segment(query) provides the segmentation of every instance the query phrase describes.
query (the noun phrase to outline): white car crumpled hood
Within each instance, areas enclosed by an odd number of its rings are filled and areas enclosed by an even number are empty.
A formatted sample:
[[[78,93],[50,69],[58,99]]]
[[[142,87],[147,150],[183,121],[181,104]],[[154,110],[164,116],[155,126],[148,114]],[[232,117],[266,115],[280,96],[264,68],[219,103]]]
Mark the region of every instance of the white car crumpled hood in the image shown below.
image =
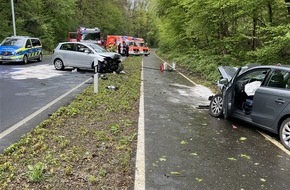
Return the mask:
[[[105,57],[109,57],[113,59],[120,58],[120,55],[116,53],[112,52],[102,52],[104,53],[99,53],[100,56]]]

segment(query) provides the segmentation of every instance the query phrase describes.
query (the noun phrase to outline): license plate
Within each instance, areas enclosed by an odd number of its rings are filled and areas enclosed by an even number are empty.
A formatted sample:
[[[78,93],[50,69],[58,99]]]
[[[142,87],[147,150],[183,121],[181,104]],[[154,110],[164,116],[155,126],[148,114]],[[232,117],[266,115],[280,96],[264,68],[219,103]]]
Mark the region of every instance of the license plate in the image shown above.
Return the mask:
[[[10,58],[9,56],[2,56],[2,59],[7,60],[11,59]]]

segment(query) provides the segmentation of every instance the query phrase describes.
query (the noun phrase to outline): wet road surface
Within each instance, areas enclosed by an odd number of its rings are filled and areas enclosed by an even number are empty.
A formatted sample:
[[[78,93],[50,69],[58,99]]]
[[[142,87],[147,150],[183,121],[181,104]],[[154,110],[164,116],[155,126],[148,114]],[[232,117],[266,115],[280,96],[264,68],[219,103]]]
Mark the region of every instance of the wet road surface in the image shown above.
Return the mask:
[[[76,95],[89,85],[82,85],[80,89],[76,89],[61,99],[59,98],[85,81],[91,78],[93,73],[85,71],[73,72],[70,68],[63,71],[57,71],[51,63],[50,58],[44,58],[43,63],[35,62],[31,62],[26,65],[15,63],[4,64],[0,65],[0,153],[11,144],[15,142],[24,134],[28,132],[44,120],[48,118],[50,114],[57,110],[61,106],[66,104],[72,100]],[[59,99],[60,100],[54,103],[53,102]]]
[[[176,72],[168,72],[160,73],[159,68],[162,61],[153,54],[143,59],[144,91],[144,117],[145,139],[145,189],[148,190],[167,190],[216,189],[229,189],[233,190],[262,189],[269,189],[273,190],[290,189],[290,156],[278,148],[257,132],[257,128],[235,121],[213,118],[208,114],[208,110],[202,109],[197,109],[197,105],[205,105],[209,104],[207,99],[211,92],[207,89],[201,86],[195,86],[190,82]]]

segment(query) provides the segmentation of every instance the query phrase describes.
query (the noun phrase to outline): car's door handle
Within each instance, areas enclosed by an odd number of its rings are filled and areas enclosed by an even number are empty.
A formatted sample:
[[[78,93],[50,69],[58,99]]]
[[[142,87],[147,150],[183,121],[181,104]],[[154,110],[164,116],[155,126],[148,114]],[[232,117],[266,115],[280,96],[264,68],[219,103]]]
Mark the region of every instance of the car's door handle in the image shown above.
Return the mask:
[[[279,104],[282,104],[286,102],[282,99],[276,99],[275,102]]]

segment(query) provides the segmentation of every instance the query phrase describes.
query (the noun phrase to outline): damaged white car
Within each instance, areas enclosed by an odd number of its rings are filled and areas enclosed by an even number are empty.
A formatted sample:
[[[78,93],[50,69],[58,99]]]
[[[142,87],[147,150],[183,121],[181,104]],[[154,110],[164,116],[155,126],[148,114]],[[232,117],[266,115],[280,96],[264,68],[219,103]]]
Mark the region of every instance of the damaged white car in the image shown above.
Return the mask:
[[[231,117],[239,119],[255,125],[266,130],[279,135],[281,141],[285,148],[290,149],[290,66],[273,65],[271,66],[249,66],[237,68],[226,66],[222,66],[218,68],[221,75],[222,76],[218,82],[218,84],[221,90],[221,93],[214,96],[210,97],[210,114],[215,117],[222,117],[227,118]]]

